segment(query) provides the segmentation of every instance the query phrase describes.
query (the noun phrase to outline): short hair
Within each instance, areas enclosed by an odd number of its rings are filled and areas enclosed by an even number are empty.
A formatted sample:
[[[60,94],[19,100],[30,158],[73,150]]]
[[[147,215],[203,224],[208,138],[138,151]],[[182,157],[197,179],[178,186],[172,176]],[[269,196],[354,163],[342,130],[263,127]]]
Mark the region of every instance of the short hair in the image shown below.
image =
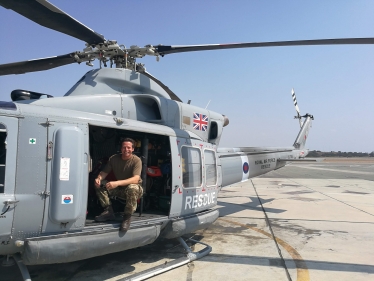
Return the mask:
[[[124,142],[131,142],[132,143],[132,147],[135,148],[135,141],[131,138],[123,138],[121,141],[121,146],[122,146]]]

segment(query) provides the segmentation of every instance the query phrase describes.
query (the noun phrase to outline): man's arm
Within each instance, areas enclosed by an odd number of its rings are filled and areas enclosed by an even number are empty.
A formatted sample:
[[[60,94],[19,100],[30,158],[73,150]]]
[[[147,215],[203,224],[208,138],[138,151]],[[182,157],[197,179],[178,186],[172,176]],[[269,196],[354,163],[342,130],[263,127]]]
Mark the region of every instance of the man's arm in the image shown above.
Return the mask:
[[[101,171],[95,180],[95,185],[97,188],[100,187],[101,180],[104,180],[108,174],[109,173],[102,172],[104,171]]]
[[[134,175],[133,177],[123,180],[116,181],[112,181],[107,183],[106,186],[107,189],[113,189],[119,186],[126,186],[130,184],[138,184],[140,179],[140,176],[138,175]]]

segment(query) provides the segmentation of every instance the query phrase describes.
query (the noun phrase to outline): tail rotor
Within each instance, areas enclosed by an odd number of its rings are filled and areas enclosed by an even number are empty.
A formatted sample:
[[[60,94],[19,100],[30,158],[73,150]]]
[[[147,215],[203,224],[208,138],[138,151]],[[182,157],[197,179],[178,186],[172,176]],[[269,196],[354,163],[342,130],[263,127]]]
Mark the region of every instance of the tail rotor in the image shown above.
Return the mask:
[[[300,115],[300,111],[297,103],[296,96],[294,89],[292,89],[292,97],[294,104],[297,114],[298,115],[293,118],[298,119],[299,119],[300,128],[302,127],[303,123],[301,119],[302,119],[302,116]]]

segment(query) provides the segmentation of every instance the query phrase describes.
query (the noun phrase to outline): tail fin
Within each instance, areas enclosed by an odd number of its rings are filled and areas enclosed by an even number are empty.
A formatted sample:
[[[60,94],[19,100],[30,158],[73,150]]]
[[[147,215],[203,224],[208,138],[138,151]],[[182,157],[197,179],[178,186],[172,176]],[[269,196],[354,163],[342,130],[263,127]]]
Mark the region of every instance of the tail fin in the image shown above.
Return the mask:
[[[307,113],[306,115],[302,116],[299,117],[301,118],[305,118],[305,121],[304,121],[302,126],[296,139],[293,146],[297,149],[304,149],[307,137],[308,137],[309,130],[311,126],[312,122],[310,121],[314,120],[314,117],[311,115]]]
[[[292,96],[297,114],[297,116],[295,116],[295,119],[299,119],[300,126],[301,128],[295,141],[293,146],[297,149],[303,150],[305,146],[306,140],[308,136],[309,130],[311,126],[312,120],[314,120],[314,119],[313,115],[308,114],[308,113],[303,116],[300,115],[300,111],[298,106],[294,89],[292,89]],[[305,118],[304,122],[302,122],[302,118]],[[305,155],[302,156],[306,156],[306,153]]]

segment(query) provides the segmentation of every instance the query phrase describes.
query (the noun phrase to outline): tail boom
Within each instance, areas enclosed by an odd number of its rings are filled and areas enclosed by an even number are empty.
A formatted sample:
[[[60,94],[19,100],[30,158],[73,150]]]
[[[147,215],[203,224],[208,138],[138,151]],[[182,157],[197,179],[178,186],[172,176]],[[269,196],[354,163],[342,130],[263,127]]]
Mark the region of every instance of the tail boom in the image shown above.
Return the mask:
[[[293,147],[277,148],[244,147],[238,148],[219,148],[217,151],[221,168],[222,176],[222,186],[225,186],[240,182],[244,182],[251,178],[264,174],[273,170],[281,168],[288,163],[284,161],[280,161],[280,159],[288,159],[290,160],[299,158],[299,153]]]

